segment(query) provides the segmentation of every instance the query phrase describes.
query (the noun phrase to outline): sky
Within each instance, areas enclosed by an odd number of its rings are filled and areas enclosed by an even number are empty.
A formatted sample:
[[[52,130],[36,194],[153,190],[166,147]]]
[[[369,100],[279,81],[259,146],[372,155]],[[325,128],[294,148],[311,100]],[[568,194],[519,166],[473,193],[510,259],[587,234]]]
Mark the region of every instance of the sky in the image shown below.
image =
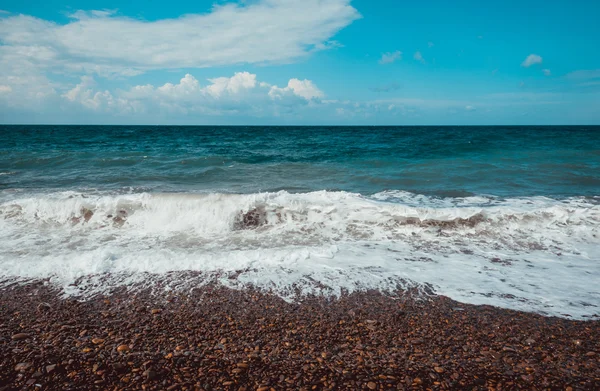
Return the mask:
[[[471,0],[426,0],[422,1],[380,0],[262,0],[228,1],[178,0],[86,1],[52,0],[19,2],[0,0],[0,123],[99,124],[266,125],[600,125],[600,1],[508,0],[493,3]]]

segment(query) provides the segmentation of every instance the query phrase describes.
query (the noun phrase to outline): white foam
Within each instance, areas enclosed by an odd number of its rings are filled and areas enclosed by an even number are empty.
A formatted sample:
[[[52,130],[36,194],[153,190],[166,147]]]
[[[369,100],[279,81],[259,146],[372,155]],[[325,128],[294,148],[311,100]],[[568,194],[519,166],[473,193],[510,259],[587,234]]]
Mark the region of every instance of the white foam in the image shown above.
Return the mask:
[[[600,208],[598,200],[582,198],[557,200],[541,197],[502,199],[484,196],[440,199],[403,192],[386,192],[367,197],[351,193],[322,191],[302,194],[282,192],[244,195],[228,194],[156,194],[88,195],[72,192],[41,194],[3,193],[0,197],[0,278],[51,278],[69,293],[90,294],[120,285],[152,283],[174,271],[236,274],[234,279],[223,278],[223,283],[232,286],[250,284],[274,290],[287,297],[297,288],[304,293],[338,294],[342,291],[372,288],[385,290],[416,285],[431,284],[437,292],[461,301],[580,318],[600,314],[600,296],[595,285],[600,279]],[[249,211],[259,214],[264,224],[257,227],[243,227],[243,214]],[[94,275],[87,286],[69,287],[76,279]]]

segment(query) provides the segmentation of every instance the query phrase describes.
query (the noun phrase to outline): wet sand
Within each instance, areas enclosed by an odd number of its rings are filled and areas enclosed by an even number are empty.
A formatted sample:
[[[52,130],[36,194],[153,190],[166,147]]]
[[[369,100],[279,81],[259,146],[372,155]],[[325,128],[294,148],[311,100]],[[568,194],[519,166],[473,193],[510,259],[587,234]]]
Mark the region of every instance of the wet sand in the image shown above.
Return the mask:
[[[185,293],[151,294],[143,291],[133,294],[122,291],[84,301],[61,298],[58,292],[39,282],[23,286],[13,286],[0,290],[0,390],[364,390],[513,390],[600,390],[600,321],[575,321],[490,307],[462,304],[442,296],[423,297],[412,292],[399,292],[389,297],[376,292],[355,293],[338,299],[306,298],[297,303],[288,303],[273,295],[252,290],[236,291],[213,285]]]

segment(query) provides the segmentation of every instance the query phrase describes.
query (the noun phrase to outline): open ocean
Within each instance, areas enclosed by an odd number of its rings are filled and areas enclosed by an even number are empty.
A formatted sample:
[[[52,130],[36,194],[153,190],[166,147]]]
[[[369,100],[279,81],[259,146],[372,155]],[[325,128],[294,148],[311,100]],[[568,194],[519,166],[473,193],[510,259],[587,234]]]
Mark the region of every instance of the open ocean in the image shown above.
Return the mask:
[[[0,126],[0,284],[43,278],[63,287],[66,295],[89,295],[125,285],[133,287],[191,288],[209,275],[232,287],[251,285],[273,290],[285,298],[300,293],[340,294],[345,291],[421,287],[463,302],[491,305],[587,320],[600,314],[600,127],[211,127],[95,126]]]

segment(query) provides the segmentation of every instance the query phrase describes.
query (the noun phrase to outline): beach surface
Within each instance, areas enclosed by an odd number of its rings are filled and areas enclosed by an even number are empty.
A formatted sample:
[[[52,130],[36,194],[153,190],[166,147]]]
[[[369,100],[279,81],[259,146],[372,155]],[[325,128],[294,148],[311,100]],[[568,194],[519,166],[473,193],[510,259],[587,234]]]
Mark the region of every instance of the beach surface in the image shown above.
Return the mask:
[[[141,291],[134,294],[119,290],[82,301],[65,295],[44,281],[4,286],[0,293],[0,390],[336,390],[459,390],[600,390],[600,326],[599,321],[578,321],[521,312],[484,305],[480,306],[459,303],[447,297],[408,291],[385,295],[376,291],[357,292],[337,298],[318,296],[299,298],[296,302],[284,301],[279,296],[252,289],[235,290],[212,284],[188,291],[157,294]]]

